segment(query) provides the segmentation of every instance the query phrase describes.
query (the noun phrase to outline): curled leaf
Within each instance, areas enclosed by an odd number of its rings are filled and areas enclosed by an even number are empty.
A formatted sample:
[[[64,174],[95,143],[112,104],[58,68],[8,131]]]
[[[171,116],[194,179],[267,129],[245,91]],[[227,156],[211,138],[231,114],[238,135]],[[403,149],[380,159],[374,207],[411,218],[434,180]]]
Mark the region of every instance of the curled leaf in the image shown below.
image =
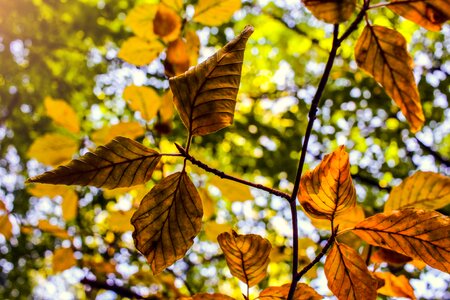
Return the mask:
[[[336,24],[344,22],[350,18],[354,11],[356,7],[356,0],[301,0],[305,5],[311,12],[316,18],[332,24]]]

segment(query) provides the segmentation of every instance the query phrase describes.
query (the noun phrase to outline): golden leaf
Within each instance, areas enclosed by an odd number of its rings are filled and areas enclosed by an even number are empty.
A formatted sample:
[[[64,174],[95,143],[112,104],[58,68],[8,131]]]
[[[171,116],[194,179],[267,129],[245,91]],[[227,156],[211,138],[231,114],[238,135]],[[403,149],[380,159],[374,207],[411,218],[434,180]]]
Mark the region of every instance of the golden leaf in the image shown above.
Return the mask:
[[[348,209],[344,214],[340,214],[334,219],[334,223],[335,227],[339,226],[339,231],[349,228],[353,228],[358,223],[365,219],[365,215],[364,210],[360,205],[356,204],[353,208]],[[326,219],[321,219],[315,218],[306,214],[311,220],[312,225],[318,229],[325,230],[331,230],[330,225],[330,221]]]
[[[49,133],[37,138],[33,143],[26,154],[31,158],[34,158],[40,162],[44,164],[52,166],[56,166],[69,161],[72,157],[77,151],[79,146],[76,140],[66,136],[60,134],[54,133]]]
[[[194,185],[185,172],[178,172],[167,177],[157,184],[153,188],[143,199],[138,209],[134,214],[131,221],[135,229],[133,235],[136,247],[140,252],[146,256],[154,274],[158,274],[177,260],[183,257],[193,243],[193,239],[197,236],[201,229],[202,211],[202,206],[200,197]]]
[[[185,36],[187,46],[187,50],[189,58],[189,65],[192,66],[197,64],[198,63],[198,59],[200,47],[200,40],[197,34],[194,30],[187,30]]]
[[[393,188],[386,203],[385,202],[384,212],[389,212],[393,210],[411,207],[428,210],[436,210],[450,204],[450,178],[443,175],[431,172],[423,172],[419,171],[404,180],[400,185]]]
[[[298,196],[300,203],[306,212],[316,218],[330,220],[356,206],[356,193],[350,173],[350,169],[349,158],[344,146],[340,146],[337,150],[325,156],[320,164],[312,171],[308,171],[302,176]]]
[[[34,184],[27,187],[27,191],[32,195],[36,197],[48,197],[53,198],[57,196],[62,195],[67,192],[70,188],[66,186],[60,186],[49,184]]]
[[[217,293],[211,293],[213,294],[207,293],[200,293],[196,294],[191,297],[182,297],[178,299],[181,300],[235,300],[235,299],[229,296],[223,294]]]
[[[84,253],[82,260],[82,265],[87,268],[95,274],[102,274],[115,273],[116,269],[116,265],[114,261],[104,261],[102,256],[89,256],[85,254]]]
[[[161,100],[159,96],[154,89],[144,86],[140,86],[130,85],[124,89],[123,93],[123,97],[127,102],[132,110],[140,112],[142,118],[149,121],[155,117],[161,104]]]
[[[179,15],[172,9],[165,5],[159,4],[157,12],[153,21],[153,29],[154,33],[160,37],[166,42],[174,41],[179,37],[182,25],[182,21]]]
[[[352,15],[355,10],[356,6],[356,0],[341,0],[337,1],[335,0],[302,0],[302,1],[315,17],[328,23],[335,24],[341,23],[347,21]]]
[[[6,211],[2,210],[0,212],[0,234],[2,234],[5,238],[7,240],[12,237],[13,234],[12,230],[12,226],[11,222],[9,218],[9,214]]]
[[[390,214],[384,213],[380,213],[368,218],[355,226],[353,232],[368,243],[374,245],[389,249],[420,260],[435,268],[448,273],[450,272],[450,221],[449,217],[434,211],[427,211],[415,209],[404,209],[406,210],[394,211]]]
[[[231,231],[231,233],[227,232],[220,234],[217,238],[219,244],[225,256],[226,261],[232,275],[234,276],[251,287],[259,283],[266,275],[269,262],[269,257],[271,249],[271,245],[269,241],[257,235],[253,234],[239,235],[235,231]]]
[[[201,188],[200,190],[199,188],[199,194],[201,198],[204,213],[203,218],[204,221],[209,220],[215,213],[215,204],[214,200],[210,197],[208,193],[205,189]],[[224,230],[220,232],[227,231],[225,230]],[[215,242],[216,238],[214,238]]]
[[[183,0],[161,0],[161,3],[178,12],[182,10],[183,6]]]
[[[250,190],[249,186],[233,181],[214,176],[209,182],[220,190],[223,197],[227,198],[230,201],[243,201],[250,200],[254,198]]]
[[[132,209],[128,211],[119,211],[111,212],[109,215],[108,220],[107,218],[108,229],[115,232],[121,233],[134,230],[133,229],[133,227],[130,222],[133,215],[136,209]]]
[[[205,234],[208,239],[209,240],[214,242],[217,241],[217,237],[223,232],[232,230],[232,226],[231,225],[226,223],[225,224],[214,222],[216,221],[207,221],[204,226]]]
[[[364,261],[356,250],[344,244],[341,244],[336,241],[326,259],[324,267],[326,277],[328,281],[328,286],[333,293],[339,300],[346,299],[368,299],[366,300],[376,299],[376,282],[370,274]]]
[[[193,19],[196,22],[209,26],[217,26],[229,21],[232,16],[236,11],[240,9],[241,5],[241,0],[199,0],[195,8],[195,13]]]
[[[378,293],[386,296],[397,297],[405,297],[411,299],[416,299],[415,294],[414,296],[414,291],[408,280],[404,275],[396,276],[391,273],[387,272],[374,272],[374,276],[384,281],[384,286],[378,289]]]
[[[70,248],[59,248],[54,251],[52,262],[53,270],[55,273],[64,271],[76,265],[76,259],[75,261],[73,250]]]
[[[289,294],[290,284],[285,284],[279,287],[268,287],[263,290],[259,295],[258,299],[265,300],[286,300]],[[319,300],[324,298],[318,294],[315,290],[308,285],[304,283],[298,283],[292,299],[295,300]]]
[[[49,223],[49,221],[45,220],[40,220],[37,226],[37,228],[41,230],[42,231],[49,233],[54,236],[63,239],[69,239],[70,237],[67,231],[64,229],[56,225]]]
[[[424,121],[424,117],[419,94],[412,70],[412,60],[407,51],[405,38],[397,31],[380,26],[366,26],[355,46],[355,55],[358,66],[370,74],[377,82],[383,86],[386,92],[395,102],[400,108],[411,126],[411,131],[414,133],[422,128]]]
[[[185,42],[184,42],[182,38],[178,38],[177,40],[170,42],[167,51],[167,57],[164,63],[165,71],[166,76],[171,77],[178,75],[183,73],[189,69],[189,58],[187,50],[187,46]]]
[[[62,202],[61,204],[63,220],[68,221],[74,220],[77,215],[78,209],[78,197],[77,193],[73,190],[72,189],[68,189],[63,195],[62,193]]]
[[[148,40],[135,36],[126,40],[122,45],[118,53],[118,57],[127,62],[133,64],[137,66],[142,66],[148,64],[158,57],[159,54],[164,50],[164,46],[161,42],[156,39]]]
[[[135,141],[124,137],[117,137],[107,145],[98,147],[94,152],[88,152],[78,159],[74,159],[68,164],[29,179],[25,182],[29,183],[33,182],[44,183],[74,185],[88,185],[108,188],[127,187],[144,183],[150,179],[152,174],[160,159],[159,153],[153,150],[149,149]]]
[[[127,137],[125,138],[134,139],[140,136],[144,135],[145,131],[143,127],[137,122],[123,122],[110,126],[112,127],[105,127],[97,131],[92,134],[92,139],[97,145],[101,145],[105,144],[110,141],[114,138],[118,136]]]
[[[161,105],[159,111],[162,123],[163,122],[167,122],[171,121],[175,111],[173,103],[173,95],[170,89],[163,95],[163,96],[161,100]]]
[[[247,40],[254,30],[252,26],[247,26],[242,33],[205,61],[181,75],[169,79],[170,86],[174,94],[174,101],[183,123],[192,135],[205,135],[214,132],[230,125],[233,121],[236,98],[238,92],[245,46]]]
[[[155,40],[155,35],[153,31],[153,21],[155,17],[158,7],[158,5],[153,4],[143,3],[135,6],[128,14],[124,22],[125,25],[131,28],[134,33],[139,37],[144,38],[148,40]]]
[[[74,110],[66,101],[62,100],[53,99],[50,97],[46,97],[44,100],[44,107],[45,105],[47,115],[52,118],[55,123],[65,128],[74,133],[79,133],[80,127],[78,117]]]

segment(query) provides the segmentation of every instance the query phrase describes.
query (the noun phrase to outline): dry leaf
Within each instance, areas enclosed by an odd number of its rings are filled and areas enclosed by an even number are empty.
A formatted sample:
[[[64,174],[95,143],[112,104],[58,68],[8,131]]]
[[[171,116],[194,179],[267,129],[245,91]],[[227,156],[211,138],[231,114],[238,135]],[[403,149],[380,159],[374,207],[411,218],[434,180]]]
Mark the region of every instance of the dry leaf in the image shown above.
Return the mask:
[[[356,0],[338,0],[340,1],[332,0],[301,0],[305,5],[311,12],[316,18],[332,24],[336,24],[344,22],[350,18],[355,10],[356,6]]]
[[[123,97],[127,102],[132,110],[140,112],[141,116],[144,120],[149,121],[155,117],[161,105],[161,100],[159,96],[154,89],[144,86],[140,86],[130,85],[124,89]]]
[[[247,40],[253,31],[253,27],[247,26],[242,33],[205,61],[181,75],[169,79],[170,86],[174,94],[174,101],[183,123],[192,135],[205,135],[217,131],[232,124],[241,74],[244,51]]]
[[[249,186],[229,180],[221,178],[215,175],[209,182],[220,190],[223,197],[224,197],[230,201],[243,201],[250,200],[254,198],[250,190]]]
[[[396,276],[391,273],[387,272],[374,272],[374,276],[384,281],[384,286],[378,289],[378,293],[386,296],[397,297],[404,297],[415,300],[416,298],[414,294],[414,291],[408,280],[404,275]]]
[[[92,135],[92,139],[96,145],[101,145],[105,144],[113,139],[118,136],[125,137],[130,139],[134,139],[140,136],[144,135],[145,131],[143,127],[137,122],[122,122],[109,127],[105,127],[99,130],[95,131]]]
[[[51,133],[37,138],[33,143],[26,154],[31,158],[34,158],[40,162],[44,164],[52,166],[56,166],[69,161],[72,157],[77,151],[79,147],[77,141],[72,138],[59,134]]]
[[[196,22],[209,26],[218,26],[230,20],[230,19],[235,12],[240,9],[241,5],[241,0],[199,0],[195,7],[195,13],[193,19]]]
[[[194,185],[185,172],[178,172],[167,177],[157,184],[154,187],[143,199],[138,209],[134,214],[131,221],[135,229],[133,235],[136,247],[140,252],[146,256],[154,274],[158,274],[177,260],[183,257],[193,243],[193,239],[197,236],[201,229],[201,223],[203,211],[200,197]]]
[[[94,152],[88,152],[78,159],[74,159],[68,164],[29,179],[25,182],[32,182],[73,185],[88,185],[108,188],[127,187],[144,183],[150,179],[153,171],[159,162],[160,156],[158,152],[147,148],[137,142],[127,138],[122,137],[118,137],[106,145],[98,147]]]
[[[423,261],[429,265],[435,268],[448,273],[450,272],[450,221],[449,217],[434,211],[427,211],[415,209],[406,209],[389,213],[380,213],[368,218],[355,226],[353,232],[370,244],[386,248]]]
[[[131,10],[129,12],[124,22],[125,25],[131,28],[134,33],[139,37],[145,38],[147,40],[155,40],[156,37],[153,31],[153,21],[155,17],[158,7],[158,5],[145,3],[143,4],[137,5]]]
[[[135,36],[128,39],[123,43],[118,53],[118,57],[123,60],[131,64],[138,66],[142,66],[148,64],[158,57],[158,56],[164,49],[164,45],[158,40],[156,38],[152,40],[148,40]]]
[[[59,248],[54,251],[52,262],[53,270],[55,273],[64,271],[76,265],[76,259],[75,261],[73,250],[70,248]]]
[[[226,261],[232,275],[251,287],[259,283],[266,275],[269,262],[269,257],[271,249],[271,245],[269,241],[257,235],[253,234],[240,235],[233,231],[231,233],[227,232],[220,234],[217,238],[219,244],[225,256]]]
[[[412,60],[407,51],[405,38],[397,31],[380,26],[366,26],[355,46],[355,55],[358,66],[370,74],[377,82],[383,86],[386,92],[395,102],[399,107],[411,126],[411,131],[414,133],[422,128],[424,121],[424,117],[419,94],[412,70]]]
[[[53,99],[50,97],[46,97],[44,100],[44,107],[45,105],[47,115],[52,118],[55,123],[65,128],[74,133],[79,133],[80,127],[78,117],[74,110],[66,101],[57,99]]]
[[[290,284],[285,284],[279,287],[268,287],[263,290],[259,295],[258,299],[265,300],[286,300],[289,294]],[[295,300],[319,300],[324,298],[315,291],[315,290],[308,285],[304,283],[298,283],[292,299]]]
[[[388,249],[382,248],[381,248],[374,252],[371,257],[371,261],[375,263],[380,263],[385,262],[391,265],[398,266],[402,266],[406,263],[411,261],[413,260],[409,257],[394,251]]]

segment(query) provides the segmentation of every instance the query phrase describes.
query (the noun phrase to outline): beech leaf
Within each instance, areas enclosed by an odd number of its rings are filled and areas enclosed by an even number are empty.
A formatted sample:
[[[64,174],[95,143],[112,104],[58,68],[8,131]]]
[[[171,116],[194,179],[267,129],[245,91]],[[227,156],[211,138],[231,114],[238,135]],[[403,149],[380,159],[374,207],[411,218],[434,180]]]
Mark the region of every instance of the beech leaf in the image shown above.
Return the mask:
[[[141,86],[130,85],[124,89],[123,93],[123,97],[127,102],[132,110],[140,112],[141,116],[144,120],[149,121],[155,117],[161,105],[161,97],[157,94],[155,90],[149,87]]]
[[[414,77],[412,69],[412,60],[407,51],[405,38],[397,31],[381,26],[366,26],[358,40],[355,46],[355,53],[356,61],[359,67],[369,73],[377,82],[383,86],[387,94],[395,101],[410,124],[411,130],[414,133],[421,129],[424,122],[424,118],[418,90]]]
[[[356,7],[356,0],[338,0],[340,1],[332,0],[301,0],[305,5],[311,12],[316,18],[332,24],[336,24],[344,22],[350,18],[354,11]]]
[[[241,6],[241,0],[199,0],[195,7],[195,12],[193,20],[207,26],[217,26],[229,21],[232,16]]]
[[[378,289],[378,293],[384,295],[394,297],[406,297],[410,299],[416,299],[415,294],[414,296],[414,291],[408,280],[404,275],[396,276],[391,273],[387,272],[376,272],[373,273],[375,277],[384,281],[384,286]]]
[[[44,107],[45,105],[47,115],[52,118],[55,123],[65,128],[74,133],[79,133],[80,127],[78,117],[75,111],[66,101],[57,99],[53,99],[50,97],[46,97],[44,100]]]
[[[147,148],[134,140],[122,137],[117,137],[104,146],[100,146],[93,152],[88,152],[78,159],[74,159],[70,163],[27,180],[26,183],[43,183],[73,185],[89,185],[99,187],[110,188],[127,187],[144,183],[150,179],[153,171],[157,165],[160,159],[160,154],[153,150]]]
[[[153,188],[143,199],[138,209],[134,214],[131,221],[135,229],[133,233],[133,236],[136,247],[147,259],[151,267],[154,274],[158,274],[177,260],[183,257],[193,243],[193,239],[198,235],[201,229],[201,222],[203,213],[201,199],[194,185],[185,172],[177,172],[165,178],[153,187]]]
[[[380,213],[366,219],[355,226],[353,232],[368,243],[377,246],[383,247],[420,260],[435,268],[448,273],[450,272],[450,218],[435,211],[427,211],[415,209],[407,209],[386,213]]]
[[[356,250],[344,244],[341,244],[336,241],[326,259],[324,267],[326,277],[328,281],[328,286],[333,293],[339,300],[348,299],[353,299],[357,300],[362,299],[376,299],[376,291],[377,287],[375,279],[370,274],[364,261]]]
[[[226,261],[232,275],[251,287],[259,283],[266,275],[269,262],[269,257],[271,249],[271,245],[269,241],[257,235],[253,234],[239,235],[234,231],[221,233],[217,238],[219,244],[225,256]]]
[[[118,53],[118,57],[127,62],[134,65],[139,66],[147,65],[148,64],[158,57],[158,56],[164,49],[164,45],[160,41],[155,38],[151,40],[144,39],[140,37],[134,36],[126,40],[122,45]]]
[[[316,218],[323,219],[331,219],[356,206],[356,193],[350,173],[350,167],[349,158],[344,146],[340,146],[337,150],[325,156],[320,164],[312,171],[308,171],[302,176],[298,196],[300,203],[307,213]]]
[[[214,132],[230,125],[233,121],[237,95],[239,87],[245,46],[247,40],[254,30],[252,26],[246,26],[242,33],[205,61],[181,75],[170,78],[169,83],[174,95],[174,101],[183,123],[192,135],[205,135]]]
[[[259,295],[258,299],[265,300],[286,300],[289,294],[290,284],[285,284],[279,287],[268,287],[263,290]],[[315,290],[308,285],[304,283],[298,283],[292,299],[295,300],[319,300],[324,298],[315,291]]]
[[[76,140],[67,136],[56,133],[49,133],[44,135],[37,138],[30,147],[27,154],[30,158],[34,158],[40,162],[46,165],[55,166],[68,162],[77,151],[79,146]]]

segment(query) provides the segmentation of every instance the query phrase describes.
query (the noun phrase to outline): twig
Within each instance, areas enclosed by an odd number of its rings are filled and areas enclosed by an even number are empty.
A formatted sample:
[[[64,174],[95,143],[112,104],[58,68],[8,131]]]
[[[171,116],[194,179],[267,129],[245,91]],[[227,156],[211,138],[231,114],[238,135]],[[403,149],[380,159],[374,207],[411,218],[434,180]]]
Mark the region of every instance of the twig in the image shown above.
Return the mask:
[[[143,299],[156,300],[160,300],[160,298],[156,296],[143,297],[142,295],[138,294],[131,290],[125,287],[114,285],[109,284],[106,282],[97,280],[89,279],[85,277],[81,279],[80,283],[87,285],[95,289],[102,289],[112,291],[116,293],[117,295],[133,299]]]
[[[434,157],[434,159],[447,167],[450,167],[450,161],[442,156],[441,154],[434,150],[430,147],[426,145],[420,140],[416,137],[415,138],[415,139],[423,150],[424,150]]]

